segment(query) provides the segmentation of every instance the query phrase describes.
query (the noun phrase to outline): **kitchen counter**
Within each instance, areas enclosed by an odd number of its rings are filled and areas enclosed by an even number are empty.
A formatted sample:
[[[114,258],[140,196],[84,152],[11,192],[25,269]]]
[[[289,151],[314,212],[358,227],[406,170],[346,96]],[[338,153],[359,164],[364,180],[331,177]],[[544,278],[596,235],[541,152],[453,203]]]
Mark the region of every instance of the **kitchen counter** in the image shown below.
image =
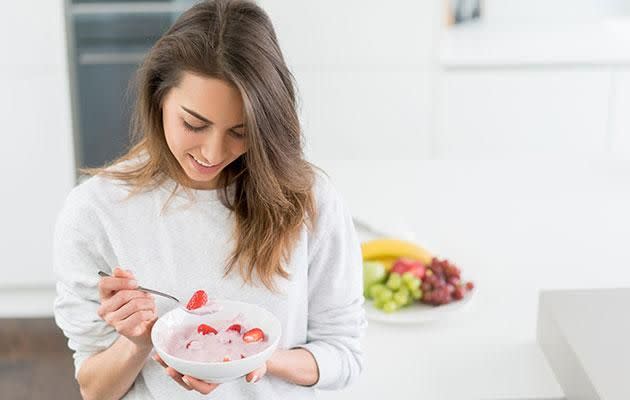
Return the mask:
[[[568,399],[630,400],[630,312],[630,288],[622,289],[546,291],[541,294],[539,308],[538,340]]]
[[[318,398],[329,400],[404,398],[431,399],[484,399],[491,400],[516,399],[559,400],[564,399],[563,391],[556,381],[554,375],[538,345],[533,341],[519,341],[484,333],[477,322],[482,309],[472,300],[469,307],[447,320],[417,325],[393,325],[371,321],[363,343],[366,359],[366,369],[354,386],[339,392],[320,392]]]

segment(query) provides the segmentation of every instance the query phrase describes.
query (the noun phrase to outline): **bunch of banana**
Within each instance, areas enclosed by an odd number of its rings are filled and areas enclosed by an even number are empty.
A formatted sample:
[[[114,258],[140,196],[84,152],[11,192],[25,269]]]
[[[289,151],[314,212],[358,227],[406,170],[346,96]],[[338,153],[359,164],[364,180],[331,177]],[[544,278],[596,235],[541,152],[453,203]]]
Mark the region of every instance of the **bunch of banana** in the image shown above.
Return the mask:
[[[393,264],[398,258],[403,257],[421,261],[425,265],[430,265],[433,257],[428,251],[412,242],[396,239],[386,238],[375,239],[364,242],[361,245],[362,253],[364,261],[378,261],[384,264],[387,271],[391,269]]]

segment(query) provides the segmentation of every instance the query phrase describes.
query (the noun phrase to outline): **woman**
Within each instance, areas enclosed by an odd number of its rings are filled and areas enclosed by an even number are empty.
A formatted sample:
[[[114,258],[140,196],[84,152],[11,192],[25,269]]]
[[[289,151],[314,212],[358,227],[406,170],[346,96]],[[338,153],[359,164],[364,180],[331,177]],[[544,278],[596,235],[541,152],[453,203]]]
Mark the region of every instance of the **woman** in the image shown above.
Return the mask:
[[[54,307],[57,324],[63,330],[74,353],[76,376],[84,398],[168,399],[193,398],[210,393],[211,398],[301,399],[314,397],[314,388],[338,389],[350,384],[362,371],[362,356],[359,340],[366,326],[362,305],[361,254],[350,215],[326,176],[304,160],[292,77],[285,64],[269,17],[255,4],[245,1],[204,1],[183,14],[149,52],[137,74],[137,99],[132,126],[135,144],[124,156],[103,168],[83,171],[93,175],[70,192],[56,223],[54,261],[58,293]],[[210,296],[260,304],[281,320],[282,334],[279,347],[266,364],[237,382],[212,385],[181,374],[165,364],[153,350],[150,334],[156,318],[175,306],[171,301],[136,290],[139,282],[186,300],[196,289],[204,289]],[[98,270],[111,273],[113,277],[98,279]]]

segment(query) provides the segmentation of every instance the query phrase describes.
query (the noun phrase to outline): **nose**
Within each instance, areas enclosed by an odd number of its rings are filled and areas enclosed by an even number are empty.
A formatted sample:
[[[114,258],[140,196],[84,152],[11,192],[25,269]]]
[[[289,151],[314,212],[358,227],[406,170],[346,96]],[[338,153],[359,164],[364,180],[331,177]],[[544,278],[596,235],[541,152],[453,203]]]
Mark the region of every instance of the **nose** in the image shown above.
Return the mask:
[[[216,129],[212,129],[210,133],[206,137],[202,145],[201,152],[204,157],[211,163],[215,164],[223,161],[223,157],[225,146],[225,135],[220,132]]]

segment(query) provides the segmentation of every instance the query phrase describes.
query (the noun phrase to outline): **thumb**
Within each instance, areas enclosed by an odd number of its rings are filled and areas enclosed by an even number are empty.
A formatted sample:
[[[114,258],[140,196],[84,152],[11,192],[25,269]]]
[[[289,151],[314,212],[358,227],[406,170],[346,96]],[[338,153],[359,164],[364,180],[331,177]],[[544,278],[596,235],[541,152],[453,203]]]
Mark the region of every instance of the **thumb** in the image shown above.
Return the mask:
[[[266,373],[267,369],[265,363],[264,365],[253,371],[247,374],[245,378],[247,382],[251,383],[255,383],[259,381]]]
[[[157,313],[156,315],[153,319],[144,322],[145,326],[148,331],[151,331],[156,322],[158,318]]]

